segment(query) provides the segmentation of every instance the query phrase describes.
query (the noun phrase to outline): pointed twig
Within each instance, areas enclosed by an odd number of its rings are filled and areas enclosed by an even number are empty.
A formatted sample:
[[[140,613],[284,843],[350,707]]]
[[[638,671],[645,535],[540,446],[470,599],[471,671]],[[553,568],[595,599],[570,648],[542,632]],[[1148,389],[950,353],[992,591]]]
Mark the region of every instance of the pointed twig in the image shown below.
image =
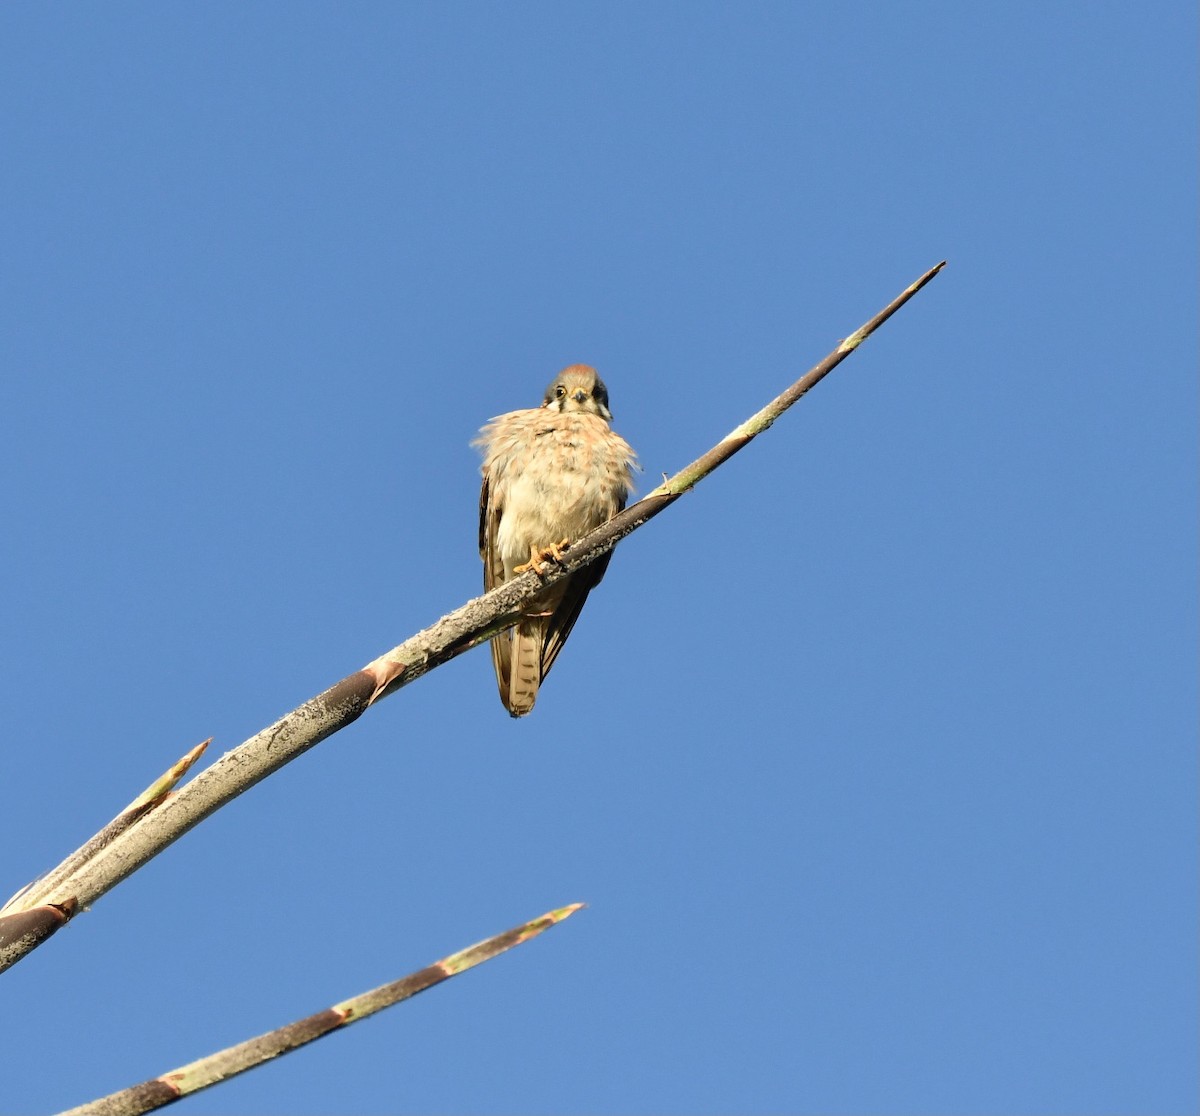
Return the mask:
[[[7,967],[10,951],[20,955],[28,951],[19,944],[32,936],[35,946],[62,926],[75,912],[77,906],[72,898],[49,904],[42,903],[40,897],[51,894],[59,884],[80,869],[100,851],[164,801],[175,786],[200,757],[210,742],[210,738],[189,751],[159,777],[95,835],[50,872],[26,885],[0,908],[0,971]]]
[[[0,908],[0,916],[11,909],[24,910],[26,906],[22,899],[33,894],[35,889],[47,892],[93,857],[100,850],[161,802],[200,757],[211,742],[211,737],[189,751],[160,776],[96,834],[50,872],[26,885]]]
[[[940,272],[944,261],[928,271],[784,392],[686,468],[565,551],[561,562],[540,573],[528,572],[461,607],[288,714],[212,764],[167,801],[49,892],[37,887],[31,901],[63,907],[72,900],[83,909],[227,802],[359,717],[373,703],[510,626],[524,604],[542,590],[610,551],[619,541],[667,507],[765,429],[854,350]]]
[[[579,910],[584,904],[575,904],[558,909],[461,951],[401,979],[359,995],[310,1016],[218,1052],[140,1084],[69,1110],[61,1116],[135,1116],[164,1106],[248,1070],[407,999],[539,935]]]

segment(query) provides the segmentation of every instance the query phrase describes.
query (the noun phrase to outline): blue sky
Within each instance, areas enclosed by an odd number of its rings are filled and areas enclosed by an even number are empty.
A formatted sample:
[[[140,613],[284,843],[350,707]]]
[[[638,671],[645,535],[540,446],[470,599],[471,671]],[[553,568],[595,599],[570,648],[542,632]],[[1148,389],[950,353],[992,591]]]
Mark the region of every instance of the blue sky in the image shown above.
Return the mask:
[[[78,845],[185,750],[211,734],[214,757],[478,592],[476,429],[493,414],[536,403],[554,371],[588,361],[608,380],[616,427],[641,453],[645,490],[708,448],[940,258],[947,271],[765,436],[620,549],[528,719],[512,723],[499,704],[486,651],[469,654],[408,688],[193,831],[5,977],[3,1112],[54,1110],[130,1084],[388,980],[553,907],[582,899],[590,909],[516,953],[179,1108],[202,1113],[1178,1113],[1197,1106],[1195,14],[1184,4],[288,4],[7,5],[0,14],[2,432],[5,760],[0,781],[0,889],[7,895]]]

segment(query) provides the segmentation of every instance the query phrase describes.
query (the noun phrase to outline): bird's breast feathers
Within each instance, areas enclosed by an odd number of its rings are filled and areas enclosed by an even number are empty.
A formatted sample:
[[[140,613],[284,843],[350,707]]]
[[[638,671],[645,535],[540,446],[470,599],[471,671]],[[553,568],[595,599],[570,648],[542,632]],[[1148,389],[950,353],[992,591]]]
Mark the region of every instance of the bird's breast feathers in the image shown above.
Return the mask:
[[[543,547],[567,538],[576,539],[607,520],[626,503],[637,461],[632,448],[599,417],[585,413],[557,413],[541,408],[512,412],[493,419],[481,432],[478,442],[485,454],[482,470],[489,487],[489,502],[499,510],[498,548],[507,564],[528,561],[530,546]]]

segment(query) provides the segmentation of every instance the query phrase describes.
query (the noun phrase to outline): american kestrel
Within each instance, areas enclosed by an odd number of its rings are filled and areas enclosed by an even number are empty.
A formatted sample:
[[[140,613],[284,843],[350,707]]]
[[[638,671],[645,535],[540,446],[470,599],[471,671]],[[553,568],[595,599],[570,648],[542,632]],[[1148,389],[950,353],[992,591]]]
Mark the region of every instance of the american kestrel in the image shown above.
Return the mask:
[[[491,419],[474,442],[484,454],[479,519],[479,546],[484,565],[484,586],[487,591],[551,557],[623,509],[631,489],[636,459],[633,449],[608,426],[611,418],[606,387],[592,367],[574,364],[558,374],[547,389],[540,408],[514,411]],[[573,627],[590,591],[600,582],[611,557],[609,553],[534,597],[513,627],[491,639],[492,654],[501,700],[514,718],[532,710],[540,687]]]

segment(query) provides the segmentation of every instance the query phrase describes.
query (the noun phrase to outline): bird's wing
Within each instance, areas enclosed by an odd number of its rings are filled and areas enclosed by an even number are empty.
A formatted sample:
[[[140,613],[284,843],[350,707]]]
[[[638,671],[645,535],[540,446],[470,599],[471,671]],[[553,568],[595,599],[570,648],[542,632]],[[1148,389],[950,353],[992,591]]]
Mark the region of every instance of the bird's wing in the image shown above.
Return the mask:
[[[481,489],[479,517],[479,547],[484,566],[484,588],[486,593],[504,582],[503,562],[495,549],[502,509],[491,501],[490,477],[485,473]],[[501,695],[508,694],[511,669],[511,640],[507,631],[490,640],[493,662]]]
[[[561,602],[550,617],[546,627],[541,659],[541,676],[546,676],[566,641],[576,621],[591,590],[600,582],[611,558],[611,552],[570,576],[566,581],[566,588]]]
[[[555,607],[546,628],[541,661],[541,672],[543,679],[549,671],[567,639],[578,617],[589,594],[602,580],[612,556],[612,551],[570,576],[565,582],[566,586],[559,604]],[[613,514],[623,510],[626,501],[622,499],[617,503]]]

